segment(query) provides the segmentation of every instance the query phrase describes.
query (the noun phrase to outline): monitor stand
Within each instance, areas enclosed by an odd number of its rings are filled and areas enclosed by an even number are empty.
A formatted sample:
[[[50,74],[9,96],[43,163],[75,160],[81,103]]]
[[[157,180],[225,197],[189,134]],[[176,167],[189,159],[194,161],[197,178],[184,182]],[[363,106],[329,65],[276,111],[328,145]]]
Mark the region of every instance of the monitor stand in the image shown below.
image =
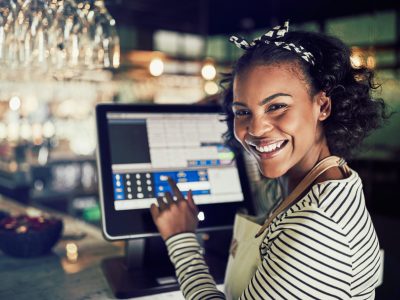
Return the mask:
[[[125,246],[125,256],[107,258],[103,260],[101,265],[104,274],[115,297],[123,299],[179,290],[179,285],[175,276],[175,271],[173,266],[169,259],[165,245],[160,237],[147,238],[127,240]],[[210,267],[210,271],[217,283],[223,282],[226,263],[226,259],[219,257],[219,255],[205,255],[205,259]]]

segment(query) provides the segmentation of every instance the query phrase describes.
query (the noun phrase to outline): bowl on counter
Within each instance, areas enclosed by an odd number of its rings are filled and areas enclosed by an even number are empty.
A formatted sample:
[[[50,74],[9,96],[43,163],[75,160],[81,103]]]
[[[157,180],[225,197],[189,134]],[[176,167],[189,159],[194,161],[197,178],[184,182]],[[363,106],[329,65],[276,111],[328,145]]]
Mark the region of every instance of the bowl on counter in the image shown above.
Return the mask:
[[[41,216],[33,217],[26,215],[20,215],[18,216],[9,216],[0,220],[0,250],[11,256],[18,257],[35,257],[49,253],[53,246],[57,243],[61,236],[63,225],[62,220],[56,218]]]

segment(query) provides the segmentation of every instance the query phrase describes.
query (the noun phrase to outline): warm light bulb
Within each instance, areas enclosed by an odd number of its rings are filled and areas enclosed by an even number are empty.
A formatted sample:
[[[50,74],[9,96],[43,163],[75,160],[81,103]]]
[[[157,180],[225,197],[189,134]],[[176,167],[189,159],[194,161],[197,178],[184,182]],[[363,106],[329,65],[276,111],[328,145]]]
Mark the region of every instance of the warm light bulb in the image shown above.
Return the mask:
[[[352,52],[350,58],[351,65],[355,68],[359,68],[365,64],[364,56],[364,52],[359,48],[357,47],[352,47],[351,52]]]
[[[158,76],[162,75],[162,74],[164,70],[164,65],[163,61],[159,58],[156,58],[152,59],[149,66],[149,70],[151,74],[152,75],[157,77]]]
[[[78,259],[79,254],[78,253],[78,248],[76,244],[74,243],[68,243],[65,248],[66,250],[66,256],[68,261],[72,263],[76,262]]]
[[[202,77],[206,80],[213,80],[216,76],[216,71],[215,66],[211,63],[207,63],[202,67],[201,72]]]
[[[371,69],[374,69],[376,65],[376,60],[374,56],[368,56],[367,61],[367,67]]]
[[[352,66],[356,68],[361,67],[363,63],[362,58],[361,56],[357,55],[352,55],[350,58],[350,59]]]
[[[217,94],[219,89],[217,84],[216,83],[212,81],[209,81],[205,83],[204,88],[205,92],[209,95],[212,95]]]
[[[20,108],[21,104],[21,101],[19,97],[15,96],[11,97],[11,98],[9,102],[9,106],[11,110],[16,111]]]

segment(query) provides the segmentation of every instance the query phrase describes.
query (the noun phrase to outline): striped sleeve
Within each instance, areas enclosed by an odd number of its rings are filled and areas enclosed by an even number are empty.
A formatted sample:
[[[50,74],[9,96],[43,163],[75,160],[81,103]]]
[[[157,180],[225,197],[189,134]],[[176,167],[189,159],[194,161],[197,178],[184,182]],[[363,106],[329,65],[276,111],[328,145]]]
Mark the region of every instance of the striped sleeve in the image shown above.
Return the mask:
[[[379,250],[379,242],[372,222],[365,205],[361,180],[356,172],[352,170],[351,176],[343,180],[314,185],[307,195],[275,219],[267,230],[266,235],[260,246],[261,262],[256,272],[239,299],[373,299],[376,286],[380,279],[380,267],[382,263]],[[224,299],[225,295],[218,291],[205,263],[202,255],[202,251],[193,233],[184,233],[173,237],[167,241],[168,250],[177,272],[178,279],[186,299]]]
[[[275,226],[273,235],[262,243],[261,250],[264,259],[240,299],[351,299],[350,284],[352,276],[351,256],[349,246],[344,241],[346,239],[338,226],[322,212],[311,210],[300,210],[286,216],[279,225]],[[184,233],[173,237],[166,242],[171,259],[175,266],[181,289],[186,299],[225,299],[225,295],[218,291],[205,263],[198,243],[194,234],[190,233]]]
[[[186,299],[225,299],[224,294],[217,289],[215,282],[210,273],[203,256],[202,249],[199,244],[194,233],[182,233],[169,238],[166,242],[166,244],[170,258],[175,267],[177,277],[183,294]]]

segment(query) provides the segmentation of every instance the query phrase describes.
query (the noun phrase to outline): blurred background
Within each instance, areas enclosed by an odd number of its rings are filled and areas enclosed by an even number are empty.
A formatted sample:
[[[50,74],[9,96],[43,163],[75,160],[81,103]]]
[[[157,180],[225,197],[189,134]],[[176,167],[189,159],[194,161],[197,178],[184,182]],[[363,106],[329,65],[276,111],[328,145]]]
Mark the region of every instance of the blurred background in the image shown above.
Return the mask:
[[[313,1],[267,0],[263,1],[191,0],[0,0],[0,194],[24,203],[41,205],[62,211],[97,225],[100,221],[95,154],[95,134],[94,108],[97,103],[105,102],[186,103],[217,101],[221,91],[218,84],[222,73],[229,72],[233,63],[243,52],[228,42],[229,34],[238,33],[248,38],[259,36],[268,28],[289,19],[293,30],[297,29],[322,32],[339,37],[351,47],[353,65],[364,65],[376,70],[376,80],[382,85],[375,96],[384,99],[394,113],[400,111],[400,4],[395,0]],[[400,299],[400,292],[395,282],[400,266],[400,211],[395,209],[400,193],[398,188],[400,171],[400,117],[395,113],[383,129],[378,130],[367,139],[364,149],[351,161],[351,165],[363,178],[366,201],[378,232],[381,245],[386,252],[384,285],[377,290],[379,299]]]

